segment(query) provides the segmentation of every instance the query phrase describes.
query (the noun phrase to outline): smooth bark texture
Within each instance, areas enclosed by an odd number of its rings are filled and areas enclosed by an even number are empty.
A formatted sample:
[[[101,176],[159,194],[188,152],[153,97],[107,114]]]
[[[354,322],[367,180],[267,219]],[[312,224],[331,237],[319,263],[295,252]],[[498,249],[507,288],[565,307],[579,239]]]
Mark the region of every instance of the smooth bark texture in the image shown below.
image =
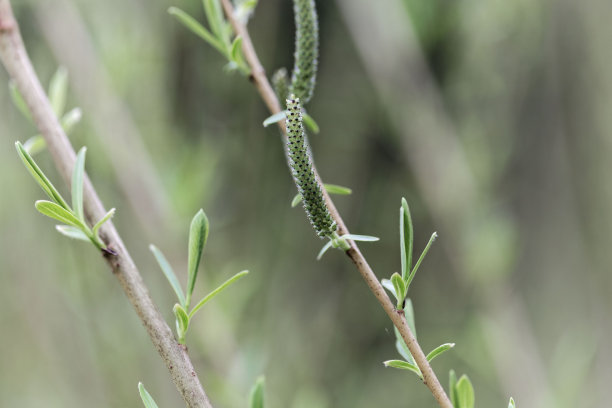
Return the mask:
[[[119,281],[128,299],[136,311],[147,331],[154,345],[168,369],[175,384],[188,406],[194,408],[212,408],[185,349],[178,344],[171,330],[155,306],[137,268],[124,245],[112,222],[106,222],[101,229],[101,239],[117,254],[104,253],[104,257],[111,268],[114,275]],[[24,46],[9,0],[0,0],[0,59],[22,95],[32,115],[33,120],[47,143],[47,147],[59,172],[66,183],[70,186],[72,170],[75,162],[75,153],[50,105],[46,95],[35,73]],[[89,179],[86,175],[84,181],[84,210],[87,221],[92,225],[104,216],[106,212]]]

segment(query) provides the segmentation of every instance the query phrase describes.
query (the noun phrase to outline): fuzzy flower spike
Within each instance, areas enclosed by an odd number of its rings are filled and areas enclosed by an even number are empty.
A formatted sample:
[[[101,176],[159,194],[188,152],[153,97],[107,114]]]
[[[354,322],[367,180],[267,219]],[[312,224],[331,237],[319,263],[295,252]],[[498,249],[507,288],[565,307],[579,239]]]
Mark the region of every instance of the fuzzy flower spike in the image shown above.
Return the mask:
[[[305,211],[309,219],[315,230],[320,237],[327,237],[331,238],[337,236],[336,231],[337,227],[330,214],[325,203],[322,191],[315,175],[311,159],[305,139],[305,135],[302,120],[302,111],[299,98],[292,94],[286,101],[287,105],[287,109],[286,120],[288,153],[293,176],[299,192],[302,197]]]

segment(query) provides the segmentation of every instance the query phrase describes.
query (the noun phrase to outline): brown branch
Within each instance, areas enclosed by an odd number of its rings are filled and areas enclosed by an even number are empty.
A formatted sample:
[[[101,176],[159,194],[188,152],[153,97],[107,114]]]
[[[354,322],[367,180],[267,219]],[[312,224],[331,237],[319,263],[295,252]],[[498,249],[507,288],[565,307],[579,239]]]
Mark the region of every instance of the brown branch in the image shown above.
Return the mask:
[[[399,313],[389,298],[381,284],[354,241],[349,241],[351,247],[346,253],[355,265],[368,286],[400,333],[423,375],[423,381],[430,390],[441,408],[454,408],[426,358],[424,353],[407,323],[403,313]],[[251,78],[266,105],[272,114],[279,113],[282,109],[277,97],[265,75],[265,71],[259,60],[245,25],[239,22],[234,15],[234,8],[229,0],[222,0],[225,12],[234,30],[242,39],[242,48],[245,58],[251,69]],[[326,190],[320,185],[330,212],[338,226],[338,234],[343,235],[349,232],[343,220]],[[285,123],[281,121],[278,125],[286,139]],[[320,183],[322,182],[315,167],[315,172]]]
[[[139,272],[112,223],[108,222],[101,228],[101,237],[117,254],[104,256],[146,329],[155,347],[166,365],[177,388],[188,406],[194,408],[212,408],[185,349],[175,340],[171,330],[157,309],[151,298]],[[70,185],[71,175],[75,160],[75,153],[51,107],[44,91],[36,75],[23,43],[9,0],[0,0],[0,59],[20,91],[40,132],[43,136],[57,168],[66,183]],[[91,224],[103,217],[106,212],[88,177],[84,179],[84,207],[87,220]]]

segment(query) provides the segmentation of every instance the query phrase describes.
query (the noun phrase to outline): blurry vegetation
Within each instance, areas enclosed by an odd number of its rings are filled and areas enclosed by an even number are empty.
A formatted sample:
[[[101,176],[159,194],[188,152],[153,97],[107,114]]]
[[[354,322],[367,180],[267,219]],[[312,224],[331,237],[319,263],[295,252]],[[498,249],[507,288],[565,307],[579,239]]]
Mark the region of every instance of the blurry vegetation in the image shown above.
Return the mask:
[[[512,394],[520,407],[606,407],[612,363],[606,340],[612,335],[611,215],[612,98],[611,3],[556,1],[338,0],[318,3],[321,43],[317,92],[308,108],[322,130],[310,140],[323,179],[352,188],[353,194],[335,200],[350,228],[382,238],[362,248],[380,279],[397,270],[397,200],[406,195],[417,231],[437,230],[441,237],[411,289],[421,343],[428,350],[450,337],[457,345],[433,366],[442,379],[451,366],[471,377],[478,407],[498,406]],[[268,114],[250,84],[240,74],[223,72],[227,59],[179,25],[165,10],[174,5],[205,22],[200,1],[187,0],[111,2],[22,0],[13,3],[25,41],[42,82],[47,83],[60,64],[69,71],[70,89],[67,106],[81,106],[84,119],[70,131],[74,146],[88,145],[88,171],[106,204],[117,208],[115,221],[169,323],[172,319],[173,295],[148,250],[150,241],[162,249],[184,283],[187,264],[185,227],[197,208],[204,208],[213,222],[198,290],[202,294],[247,265],[251,272],[248,285],[234,285],[231,298],[222,296],[201,311],[186,341],[208,394],[219,407],[244,407],[256,376],[265,372],[267,407],[405,407],[390,390],[401,389],[415,407],[434,405],[428,390],[416,381],[380,364],[393,352],[394,330],[344,255],[333,250],[319,263],[314,258],[321,245],[301,212],[289,207],[295,191],[275,129],[260,126]],[[161,407],[181,406],[179,396],[119,288],[93,250],[58,237],[49,220],[33,213],[31,203],[41,197],[13,150],[13,141],[32,137],[32,127],[12,105],[7,87],[0,94],[0,251],[0,345],[0,406],[49,407],[134,407],[142,404],[133,386],[142,380]],[[248,28],[269,75],[275,67],[292,66],[293,21],[290,1],[261,0]],[[35,158],[51,179],[58,179],[45,152]],[[137,155],[125,156],[126,146],[142,146]],[[418,254],[426,242],[415,241]],[[9,80],[0,69],[0,84]]]

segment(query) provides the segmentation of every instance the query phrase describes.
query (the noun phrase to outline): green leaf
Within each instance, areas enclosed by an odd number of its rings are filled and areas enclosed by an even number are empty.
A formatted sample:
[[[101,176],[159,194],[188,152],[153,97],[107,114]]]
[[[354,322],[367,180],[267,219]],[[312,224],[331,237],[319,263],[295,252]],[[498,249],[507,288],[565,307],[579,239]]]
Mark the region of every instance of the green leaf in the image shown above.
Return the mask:
[[[427,254],[431,246],[438,236],[436,232],[434,232],[430,238],[430,240],[421,254],[418,260],[408,278],[406,284],[406,285],[408,289],[415,275],[423,260]]]
[[[42,214],[59,221],[65,224],[74,226],[81,229],[86,228],[77,217],[72,213],[55,203],[48,201],[44,200],[40,200],[35,203],[36,209]]]
[[[381,282],[382,286],[388,290],[395,298],[397,298],[397,294],[396,294],[394,286],[392,282],[388,279],[382,279]]]
[[[344,195],[349,195],[353,192],[352,191],[351,189],[343,186],[332,184],[324,184],[324,187],[329,194]]]
[[[9,80],[9,88],[12,101],[15,106],[25,118],[32,122],[33,122],[29,109],[23,97],[18,89],[16,84],[14,80]]]
[[[430,352],[426,357],[427,361],[430,362],[435,358],[455,346],[455,343],[446,343],[439,346]]]
[[[296,207],[301,201],[302,203],[302,197],[300,193],[297,193],[292,200],[291,205],[292,208]]]
[[[158,408],[157,404],[156,403],[152,397],[145,388],[143,384],[139,381],[138,386],[140,396],[145,407],[146,408]]]
[[[242,44],[242,38],[241,36],[237,36],[232,43],[230,50],[230,55],[231,59],[239,65],[243,62],[242,58],[241,50]]]
[[[149,248],[153,254],[157,261],[162,271],[176,294],[178,299],[181,306],[185,307],[185,297],[178,279],[169,263],[163,254],[158,248],[151,244]]]
[[[30,156],[33,156],[45,149],[46,145],[44,138],[40,135],[36,135],[29,138],[23,145],[24,149],[27,151]]]
[[[405,284],[401,276],[396,272],[391,277],[391,281],[394,287],[397,303],[397,308],[401,308],[401,305],[405,297],[405,288],[406,290]]]
[[[508,408],[515,408],[516,406],[515,407],[515,402],[513,398],[511,397],[510,396],[509,405],[508,403]]]
[[[200,37],[223,54],[223,55],[227,55],[226,50],[223,44],[216,38],[198,22],[192,17],[179,8],[174,7],[170,7],[167,12],[175,17],[186,27],[194,33]]]
[[[415,323],[414,311],[413,306],[411,301],[408,297],[405,302],[404,310],[404,314],[408,324],[416,339],[417,333]]]
[[[185,308],[188,309],[190,304],[191,297],[194,289],[199,266],[201,260],[203,249],[207,239],[209,230],[209,222],[204,212],[201,208],[193,218],[191,224],[189,237],[188,260],[188,282],[187,286]]]
[[[422,374],[418,366],[402,360],[389,360],[382,363],[387,367],[391,367],[399,369],[408,370],[413,372],[419,376],[421,378],[422,378]]]
[[[265,408],[264,401],[265,377],[261,376],[257,378],[257,379],[254,385],[251,390],[250,395],[250,408]]]
[[[401,257],[401,264],[402,276],[405,282],[408,283],[409,275],[412,265],[413,241],[413,226],[410,211],[406,200],[402,197],[400,211],[400,235]]]
[[[398,329],[394,326],[394,331],[396,338],[396,348],[400,355],[401,355],[408,361],[416,365],[413,357],[410,351],[402,337]],[[417,336],[416,329],[415,330],[414,314],[412,306],[412,303],[410,299],[405,299],[404,310],[404,314],[406,318],[408,325],[416,339]]]
[[[202,2],[208,22],[215,37],[223,43],[225,47],[224,47],[227,51],[229,48],[229,35],[223,28],[225,22],[224,21],[223,14],[219,6],[220,1],[216,0],[203,0]],[[227,54],[225,51],[224,53],[226,56]]]
[[[78,123],[79,123],[82,118],[82,113],[81,109],[77,107],[72,109],[63,116],[61,120],[61,124],[66,134],[69,134],[73,127]]]
[[[66,69],[60,66],[51,79],[48,92],[49,100],[53,109],[53,110],[58,118],[62,116],[65,108],[68,85],[68,73]]]
[[[70,238],[84,241],[91,242],[89,237],[80,229],[76,227],[67,225],[56,225],[56,230],[62,234]]]
[[[320,260],[325,253],[331,248],[332,248],[333,242],[331,239],[329,242],[327,242],[319,252],[316,258],[318,260]]]
[[[458,408],[474,408],[475,401],[474,390],[471,382],[468,377],[464,374],[457,382],[455,386],[456,391]]]
[[[207,295],[193,308],[189,314],[189,318],[192,318],[199,309],[210,300],[220,293],[226,288],[233,283],[237,281],[248,274],[248,270],[243,270],[227,280]]]
[[[113,217],[116,211],[116,209],[115,208],[111,208],[105,215],[104,217],[97,222],[94,226],[92,230],[93,234],[97,236],[98,231],[102,225]]]
[[[371,242],[379,241],[378,237],[364,235],[352,234],[345,234],[340,237],[340,238],[354,240],[352,241]]]
[[[58,191],[44,174],[33,159],[20,142],[16,142],[15,145],[18,153],[24,164],[33,177],[50,199],[68,211],[70,208]]]
[[[320,133],[320,129],[318,125],[314,119],[307,113],[304,110],[302,113],[302,117],[304,125],[311,131],[315,134],[319,134]]]
[[[451,369],[449,373],[449,396],[451,400],[453,407],[458,408],[457,391],[456,389],[457,379],[455,371]]]
[[[83,224],[85,223],[83,209],[83,187],[84,169],[86,153],[86,147],[82,147],[77,154],[72,175],[72,207],[75,215]]]
[[[189,317],[186,311],[179,303],[174,305],[173,309],[176,319],[176,324],[178,339],[179,343],[184,344],[185,340],[185,335],[188,329],[189,325]]]
[[[265,127],[267,127],[272,124],[277,123],[283,120],[285,120],[286,116],[286,111],[282,111],[270,116],[264,120],[263,125]]]

